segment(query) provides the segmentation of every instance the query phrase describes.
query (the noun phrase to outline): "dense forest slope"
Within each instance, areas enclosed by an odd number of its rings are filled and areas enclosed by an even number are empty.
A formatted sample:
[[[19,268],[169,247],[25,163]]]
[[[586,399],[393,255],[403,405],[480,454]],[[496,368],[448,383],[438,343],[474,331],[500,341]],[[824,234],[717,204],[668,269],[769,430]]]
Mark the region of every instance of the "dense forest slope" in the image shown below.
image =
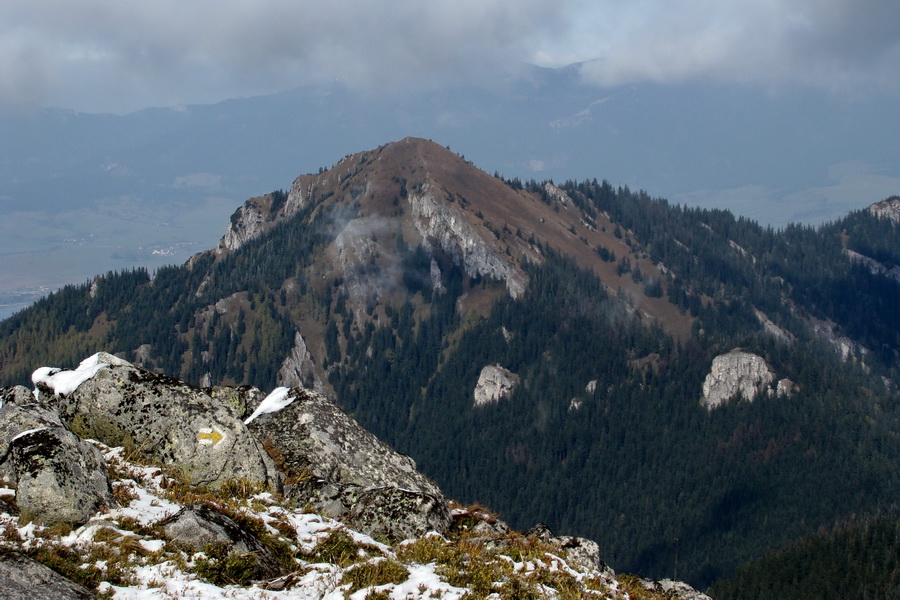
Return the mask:
[[[896,514],[883,514],[843,524],[831,530],[823,530],[795,542],[741,568],[732,577],[718,583],[711,592],[715,598],[725,600],[842,600],[848,598],[875,598],[889,600],[900,598],[900,523]]]
[[[492,177],[432,141],[408,139],[347,157],[330,169],[299,177],[289,189],[249,200],[236,211],[218,248],[195,256],[185,266],[102,275],[81,286],[68,286],[0,324],[0,372],[3,385],[26,382],[33,364],[70,365],[100,348],[202,386],[221,384],[305,385],[330,395],[368,429],[414,459],[453,498],[486,503],[518,527],[549,518],[551,528],[598,539],[609,562],[652,577],[676,576],[702,588],[746,562],[852,513],[869,515],[892,505],[900,488],[900,406],[897,393],[900,320],[900,199],[894,197],[816,229],[796,225],[776,231],[724,212],[685,208],[598,180],[557,184]],[[712,368],[716,356],[754,356],[757,379],[747,379],[740,360],[721,373]],[[726,389],[718,408],[700,401],[707,386]]]

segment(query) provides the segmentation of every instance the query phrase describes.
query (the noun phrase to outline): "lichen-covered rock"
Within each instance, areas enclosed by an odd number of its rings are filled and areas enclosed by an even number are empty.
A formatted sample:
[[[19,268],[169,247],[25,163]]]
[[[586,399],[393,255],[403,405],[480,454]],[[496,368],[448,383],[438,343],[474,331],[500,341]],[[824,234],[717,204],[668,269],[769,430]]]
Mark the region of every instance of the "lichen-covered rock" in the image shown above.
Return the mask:
[[[293,388],[284,391],[283,408],[255,416],[248,424],[249,430],[279,457],[279,467],[290,477],[310,476],[337,483],[357,485],[365,488],[378,487],[396,487],[441,496],[439,488],[418,471],[412,458],[398,453],[362,427],[323,396],[307,389]]]
[[[446,500],[440,496],[391,487],[364,489],[359,495],[358,501],[353,505],[347,518],[347,523],[354,528],[376,538],[382,537],[393,543],[408,539],[422,536],[431,531],[442,533],[448,529],[451,523],[451,516]]]
[[[599,544],[587,538],[572,536],[555,536],[546,524],[540,523],[527,530],[526,535],[535,537],[560,548],[565,551],[568,562],[578,568],[589,570],[598,569],[610,578],[615,578],[615,573],[601,558]]]
[[[0,411],[0,468],[5,479],[10,480],[16,489],[16,500],[20,513],[24,518],[46,524],[62,523],[76,525],[86,522],[97,510],[115,505],[103,456],[95,446],[81,439],[65,427],[54,410],[47,406],[35,403],[5,402]]]
[[[121,361],[100,369],[70,393],[59,398],[58,403],[61,418],[74,432],[83,437],[96,439],[110,446],[121,446],[148,459],[175,467],[183,473],[192,484],[218,485],[229,479],[244,479],[278,489],[279,479],[273,462],[226,401],[215,400],[205,391],[172,378],[150,372]]]
[[[498,365],[488,365],[483,368],[480,374],[473,393],[474,397],[474,406],[478,407],[496,402],[510,395],[518,382],[517,376],[508,370]]]
[[[641,585],[646,589],[656,594],[676,600],[712,600],[709,596],[698,591],[686,583],[669,579],[664,579],[659,581],[647,580],[641,580]]]
[[[95,597],[89,590],[19,552],[1,551],[0,556],[0,596],[6,600],[89,600]]]
[[[0,388],[0,407],[9,402],[18,403],[22,404],[32,402],[34,398],[33,392],[24,386],[18,385],[5,388]]]
[[[759,393],[764,392],[772,383],[775,379],[775,375],[763,358],[754,354],[736,350],[714,358],[710,371],[703,384],[703,394],[701,403],[710,410],[735,397],[741,397],[749,401],[753,401]]]
[[[212,509],[205,505],[200,504],[184,507],[175,514],[159,523],[169,540],[186,549],[193,551],[202,551],[211,547],[224,547],[227,554],[252,555],[254,562],[253,579],[271,579],[285,574],[285,570],[277,558],[269,548],[265,546],[253,532],[241,526],[231,518]]]
[[[365,534],[394,543],[407,539],[421,536],[431,531],[442,533],[447,531],[452,521],[448,504],[442,496],[393,487],[366,488],[356,485],[342,484],[319,479],[309,478],[292,484],[285,489],[287,498],[330,518],[338,520]]]

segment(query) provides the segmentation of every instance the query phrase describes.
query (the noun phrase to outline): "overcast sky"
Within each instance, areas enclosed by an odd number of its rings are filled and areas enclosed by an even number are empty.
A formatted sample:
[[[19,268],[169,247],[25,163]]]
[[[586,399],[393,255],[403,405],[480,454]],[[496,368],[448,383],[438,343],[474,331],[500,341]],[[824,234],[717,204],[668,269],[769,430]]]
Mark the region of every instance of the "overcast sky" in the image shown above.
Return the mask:
[[[786,86],[802,86],[835,95],[900,94],[900,3],[896,0],[469,0],[338,0],[328,3],[299,0],[4,0],[0,5],[0,106],[55,106],[89,112],[125,112],[145,107],[214,102],[227,98],[273,92],[316,81],[339,79],[368,92],[392,92],[412,83],[438,86],[453,81],[488,79],[525,62],[553,67],[584,60],[584,81],[604,86],[646,82],[732,82],[776,91]]]

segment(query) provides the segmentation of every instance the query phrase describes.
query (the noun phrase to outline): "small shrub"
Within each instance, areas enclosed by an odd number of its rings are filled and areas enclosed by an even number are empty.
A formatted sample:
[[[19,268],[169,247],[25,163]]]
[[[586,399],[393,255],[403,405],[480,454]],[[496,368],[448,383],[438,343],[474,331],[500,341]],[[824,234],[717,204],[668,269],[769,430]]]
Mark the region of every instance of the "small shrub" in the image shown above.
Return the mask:
[[[396,551],[397,558],[402,561],[415,563],[424,565],[431,563],[444,563],[448,561],[455,550],[452,545],[438,535],[429,535],[413,541],[405,543],[399,546]]]
[[[136,500],[138,496],[129,484],[117,482],[112,485],[113,497],[119,505],[128,507],[132,500]]]
[[[219,543],[206,546],[204,550],[206,557],[197,561],[195,567],[196,574],[201,578],[215,585],[248,585],[253,577],[255,566],[255,556],[251,553],[230,553],[228,545]]]
[[[350,584],[350,593],[367,588],[390,584],[401,584],[409,578],[409,571],[397,561],[386,559],[377,559],[372,561],[356,565],[344,571],[342,584]]]
[[[246,500],[258,494],[268,491],[265,485],[244,478],[238,479],[228,479],[219,486],[217,490],[219,497],[226,499],[239,499]]]
[[[316,547],[308,557],[309,562],[322,562],[335,564],[341,567],[346,567],[361,561],[360,551],[363,547],[353,540],[347,532],[343,530],[337,530],[323,540],[320,540]]]
[[[629,575],[619,575],[617,578],[622,590],[628,593],[629,598],[633,600],[670,600],[671,596],[657,593],[644,587],[641,582],[640,578],[634,575]]]

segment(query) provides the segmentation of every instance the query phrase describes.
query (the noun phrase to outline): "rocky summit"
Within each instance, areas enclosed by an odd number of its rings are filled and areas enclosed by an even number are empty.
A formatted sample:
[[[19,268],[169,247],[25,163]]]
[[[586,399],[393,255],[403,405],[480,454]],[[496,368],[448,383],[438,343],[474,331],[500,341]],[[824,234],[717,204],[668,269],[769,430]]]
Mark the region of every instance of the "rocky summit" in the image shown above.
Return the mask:
[[[73,369],[41,367],[33,375],[34,390],[19,386],[0,389],[0,470],[5,488],[0,489],[0,594],[5,598],[85,599],[90,598],[318,598],[322,599],[427,598],[677,598],[701,600],[709,597],[681,583],[619,576],[601,560],[599,546],[588,538],[555,535],[543,524],[519,534],[482,506],[465,507],[444,498],[439,488],[416,470],[414,461],[393,451],[320,394],[304,388],[278,388],[268,395],[250,386],[201,388],[144,370],[108,353],[97,353]]]

